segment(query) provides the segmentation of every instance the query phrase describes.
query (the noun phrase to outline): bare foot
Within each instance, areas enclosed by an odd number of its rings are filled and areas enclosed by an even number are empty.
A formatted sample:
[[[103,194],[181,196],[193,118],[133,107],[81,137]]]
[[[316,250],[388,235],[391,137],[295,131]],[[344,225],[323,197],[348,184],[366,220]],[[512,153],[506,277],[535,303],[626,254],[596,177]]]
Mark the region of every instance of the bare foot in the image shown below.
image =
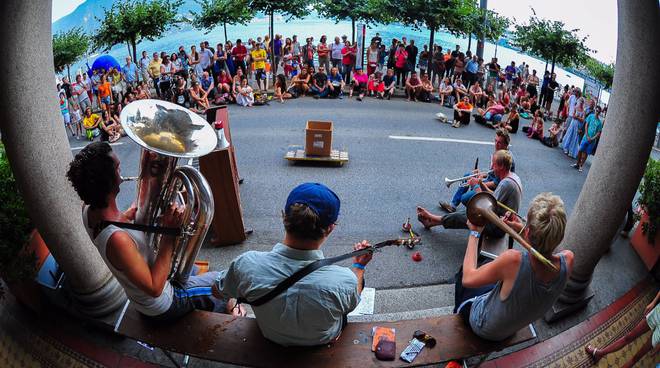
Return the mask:
[[[602,356],[598,350],[598,349],[591,345],[589,345],[585,347],[585,351],[589,357],[593,360],[594,363],[597,363],[602,357]]]
[[[228,302],[226,312],[233,316],[237,316],[244,317],[248,314],[243,306],[244,305],[238,304],[237,306],[237,300],[233,298],[231,298]]]
[[[426,228],[424,229],[429,229],[434,226],[441,224],[442,220],[442,217],[433,215],[427,210],[422,207],[417,207],[417,215],[418,221]]]

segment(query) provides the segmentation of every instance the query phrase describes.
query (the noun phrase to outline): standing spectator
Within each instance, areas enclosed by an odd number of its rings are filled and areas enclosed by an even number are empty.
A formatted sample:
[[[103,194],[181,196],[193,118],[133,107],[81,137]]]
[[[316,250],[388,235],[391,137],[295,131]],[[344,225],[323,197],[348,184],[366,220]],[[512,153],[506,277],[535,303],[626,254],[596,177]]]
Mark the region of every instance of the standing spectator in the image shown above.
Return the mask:
[[[387,55],[387,53],[385,45],[381,44],[379,46],[379,53],[378,66],[378,70],[381,71],[384,69],[385,65],[385,59]]]
[[[241,39],[237,39],[236,44],[232,51],[233,61],[234,59],[234,65],[236,69],[241,69],[243,74],[247,76],[247,71],[246,66],[245,59],[248,53],[246,47],[242,43]]]
[[[548,82],[547,86],[546,87],[545,106],[546,112],[551,115],[551,106],[552,104],[554,99],[554,95],[555,91],[559,90],[559,85],[557,81],[556,83],[556,74],[552,72],[551,77],[551,78]]]
[[[186,79],[188,79],[189,69],[189,65],[188,63],[189,59],[189,55],[186,53],[184,45],[180,45],[178,49],[177,59],[180,61],[181,65],[181,69],[180,74]]]
[[[212,51],[207,47],[205,42],[200,43],[199,61],[199,67],[197,71],[197,76],[200,77],[204,71],[211,72],[212,62],[214,55]]]
[[[150,79],[149,69],[149,65],[151,61],[148,56],[147,51],[142,51],[142,56],[139,62],[140,64],[140,69],[143,81],[149,81]]]
[[[137,81],[139,77],[138,74],[138,70],[136,66],[132,61],[132,59],[129,55],[126,59],[126,64],[122,68],[122,75],[123,79],[130,88],[135,87]]]
[[[157,52],[154,52],[152,60],[149,63],[147,69],[158,97],[160,97],[159,83],[160,79],[161,61]],[[101,100],[103,97],[101,94]],[[100,92],[100,87],[99,90]]]
[[[454,72],[453,70],[454,81],[456,81],[463,78],[463,74],[465,67],[466,63],[465,56],[461,51],[456,58],[454,62]]]
[[[100,108],[101,105],[98,90],[98,86],[100,82],[100,75],[99,70],[95,69],[92,71],[92,75],[90,79],[91,81],[93,95],[95,96],[96,105]],[[147,81],[148,77],[143,80]]]
[[[66,93],[62,91],[59,94],[59,103],[60,109],[65,127],[69,129],[72,135],[72,137],[76,136],[77,137],[72,126],[71,121],[71,116],[69,112],[69,105],[68,100],[66,97]]]
[[[273,56],[274,63],[271,67],[273,76],[278,74],[278,68],[281,61],[283,55],[282,48],[283,48],[282,35],[276,34],[273,40],[271,48],[271,52]]]
[[[504,73],[505,71],[505,80],[506,88],[510,90],[512,88],[512,84],[515,74],[516,76],[517,71],[514,60],[513,62],[512,60],[511,64],[506,67]]]
[[[81,108],[85,109],[92,106],[91,101],[87,92],[85,84],[83,82],[81,75],[76,75],[76,83],[72,86],[71,91],[72,94],[77,103],[81,106]]]
[[[420,54],[419,57],[419,64],[420,74],[423,75],[427,74],[429,70],[429,62],[430,56],[427,45],[423,45],[423,50]]]
[[[392,38],[392,43],[388,51],[387,56],[388,54],[387,67],[389,69],[393,69],[395,68],[396,60],[395,55],[398,49],[398,41],[396,38]]]
[[[372,37],[371,41],[372,43],[376,43],[377,46],[380,46],[382,43],[382,37],[381,39],[380,35],[378,31],[374,37]]]
[[[227,66],[226,62],[227,58],[227,54],[222,43],[218,43],[216,46],[216,49],[214,57],[213,68],[213,76],[216,80],[220,75],[222,70],[227,70]]]
[[[323,66],[325,70],[330,71],[330,49],[327,44],[327,37],[323,34],[317,47],[318,59],[319,66]]]
[[[346,45],[342,49],[342,58],[343,72],[344,77],[347,84],[351,81],[351,74],[355,61],[356,52],[356,48],[352,46],[349,41],[345,41],[344,45]]]
[[[465,85],[469,87],[477,82],[477,75],[479,67],[478,58],[476,55],[467,61],[465,66],[464,79]]]
[[[344,45],[340,43],[340,41],[339,37],[335,37],[334,39],[334,43],[330,46],[332,66],[334,67],[341,68],[342,66],[342,57],[343,59],[342,50],[344,46]]]
[[[432,55],[431,72],[432,70],[431,80],[432,84],[435,84],[435,79],[438,78],[438,85],[442,80],[444,75],[445,69],[444,56],[442,52],[442,47],[438,45],[434,45],[434,50]]]
[[[583,167],[588,155],[593,155],[596,144],[602,132],[603,123],[600,119],[601,107],[596,105],[594,113],[587,116],[585,123],[585,133],[582,139],[579,149],[577,162],[572,166],[582,173]]]
[[[488,85],[493,84],[494,89],[496,89],[499,78],[500,71],[501,69],[499,64],[497,63],[498,59],[494,57],[493,56],[490,63],[486,65],[488,71],[487,84]]]
[[[408,57],[408,54],[404,47],[403,43],[400,43],[395,53],[395,67],[397,83],[400,87],[405,87],[406,79],[406,65]]]
[[[292,54],[296,61],[299,63],[301,62],[301,46],[299,41],[298,40],[297,35],[293,35],[292,38],[291,48]]]
[[[545,99],[547,94],[547,86],[550,81],[550,75],[549,71],[546,70],[544,74],[543,80],[542,82],[541,89],[538,102],[539,106],[544,106]]]
[[[447,66],[447,75],[450,76],[455,76],[455,66],[456,60],[457,60],[460,53],[460,46],[458,45],[457,44],[455,50],[452,51],[450,55],[449,63]]]
[[[539,79],[537,75],[536,76],[537,71],[533,68],[532,73],[532,74],[528,76],[527,81],[527,92],[529,92],[531,98],[532,97],[537,96],[538,92]]]
[[[379,55],[380,49],[379,51],[378,45],[373,41],[367,51],[367,73],[370,77],[375,72],[378,67]]]
[[[226,58],[225,62],[229,73],[232,78],[236,73],[236,65],[232,56],[232,49],[233,49],[232,45],[230,41],[225,42],[225,54]]]
[[[169,100],[171,96],[172,80],[173,77],[176,72],[176,68],[174,67],[173,63],[170,62],[169,58],[166,54],[162,60],[161,67],[161,73],[159,86],[161,95],[164,99]]]
[[[306,43],[302,48],[301,52],[302,50],[303,63],[307,65],[307,66],[314,67],[314,55],[317,49],[313,46],[311,38],[306,38]]]
[[[90,106],[93,105],[93,100],[92,85],[91,78],[89,78],[88,73],[84,73],[82,74],[83,80],[82,82],[84,86],[90,102]]]
[[[405,78],[408,72],[411,72],[416,70],[417,58],[418,53],[418,49],[415,45],[414,40],[411,39],[409,45],[405,48],[408,55],[407,58],[406,69],[404,77]]]
[[[201,75],[200,59],[200,55],[197,51],[196,47],[197,46],[193,45],[191,47],[191,51],[188,58],[188,64],[190,67],[192,74],[197,75]]]
[[[254,50],[251,51],[251,57],[255,72],[255,78],[257,83],[257,87],[261,90],[266,90],[266,80],[265,64],[267,55],[264,49],[262,49],[261,43],[256,43]]]

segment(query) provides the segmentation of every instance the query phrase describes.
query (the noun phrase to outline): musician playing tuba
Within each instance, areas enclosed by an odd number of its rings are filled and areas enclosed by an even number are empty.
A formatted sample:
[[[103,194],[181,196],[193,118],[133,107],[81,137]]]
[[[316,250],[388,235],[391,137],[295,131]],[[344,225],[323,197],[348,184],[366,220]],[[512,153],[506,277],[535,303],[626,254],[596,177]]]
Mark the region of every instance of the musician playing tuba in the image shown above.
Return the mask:
[[[244,315],[245,311],[241,307],[234,308],[236,301],[215,298],[211,292],[211,287],[219,272],[208,272],[202,275],[191,275],[185,283],[174,285],[168,279],[171,269],[175,236],[163,235],[157,254],[147,243],[145,232],[124,229],[111,225],[105,227],[99,226],[105,221],[129,223],[135,219],[136,208],[132,207],[123,213],[118,209],[116,201],[122,180],[120,174],[120,162],[109,144],[102,142],[94,142],[82,149],[76,156],[70,165],[67,175],[74,188],[84,203],[82,217],[85,228],[104,261],[125,291],[128,298],[139,312],[155,320],[168,320],[177,318],[195,309],[240,315]],[[163,215],[162,226],[172,228],[181,227],[183,209],[179,206],[171,205]]]

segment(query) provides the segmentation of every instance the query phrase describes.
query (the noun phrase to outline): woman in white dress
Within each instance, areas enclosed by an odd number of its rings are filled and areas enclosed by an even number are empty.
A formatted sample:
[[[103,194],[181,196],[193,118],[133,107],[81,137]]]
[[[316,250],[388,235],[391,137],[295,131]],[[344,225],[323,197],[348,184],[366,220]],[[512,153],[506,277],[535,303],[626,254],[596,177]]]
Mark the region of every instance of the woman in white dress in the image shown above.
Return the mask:
[[[243,106],[247,106],[249,107],[253,105],[254,101],[253,89],[249,85],[247,79],[242,79],[240,86],[237,91],[236,100],[237,104]]]

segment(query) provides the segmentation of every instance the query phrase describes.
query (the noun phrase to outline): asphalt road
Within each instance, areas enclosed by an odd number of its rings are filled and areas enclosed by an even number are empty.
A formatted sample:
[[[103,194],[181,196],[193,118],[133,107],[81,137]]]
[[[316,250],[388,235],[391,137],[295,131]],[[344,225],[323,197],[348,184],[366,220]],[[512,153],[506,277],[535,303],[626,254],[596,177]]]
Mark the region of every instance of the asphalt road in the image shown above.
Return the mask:
[[[475,158],[479,157],[481,169],[486,169],[493,149],[494,131],[474,123],[458,130],[435,120],[434,116],[439,110],[450,116],[451,111],[436,104],[413,103],[400,99],[385,101],[370,99],[360,102],[353,100],[317,100],[305,98],[281,103],[273,102],[270,106],[245,108],[233,105],[228,108],[240,175],[245,179],[241,192],[245,224],[255,232],[244,244],[221,248],[204,247],[198,258],[210,260],[213,269],[223,269],[235,257],[248,250],[268,250],[283,237],[281,214],[288,192],[299,183],[311,181],[324,183],[334,190],[342,200],[339,224],[323,248],[326,256],[337,255],[351,250],[352,244],[363,239],[375,242],[401,236],[401,225],[409,216],[424,242],[415,248],[424,256],[420,263],[411,260],[412,251],[405,248],[387,248],[375,255],[367,270],[368,285],[379,289],[450,283],[463,258],[467,235],[467,230],[447,230],[437,227],[427,232],[415,219],[415,206],[420,205],[439,213],[438,200],[449,200],[453,192],[443,184],[443,178],[460,176],[474,165]],[[590,166],[588,162],[582,174],[569,167],[574,162],[557,149],[550,149],[520,133],[512,136],[511,148],[516,162],[516,171],[523,181],[523,199],[520,212],[525,213],[529,203],[536,194],[547,191],[561,195],[570,214]],[[289,145],[304,145],[304,129],[306,120],[329,120],[334,122],[333,147],[349,151],[350,161],[342,167],[294,166],[283,158]],[[122,174],[127,176],[137,175],[140,148],[127,138],[122,138],[114,148],[122,163]],[[135,182],[122,184],[120,206],[127,207],[135,197]],[[390,139],[391,136],[425,137],[474,141],[470,143],[461,142]],[[70,139],[74,154],[86,143]]]

